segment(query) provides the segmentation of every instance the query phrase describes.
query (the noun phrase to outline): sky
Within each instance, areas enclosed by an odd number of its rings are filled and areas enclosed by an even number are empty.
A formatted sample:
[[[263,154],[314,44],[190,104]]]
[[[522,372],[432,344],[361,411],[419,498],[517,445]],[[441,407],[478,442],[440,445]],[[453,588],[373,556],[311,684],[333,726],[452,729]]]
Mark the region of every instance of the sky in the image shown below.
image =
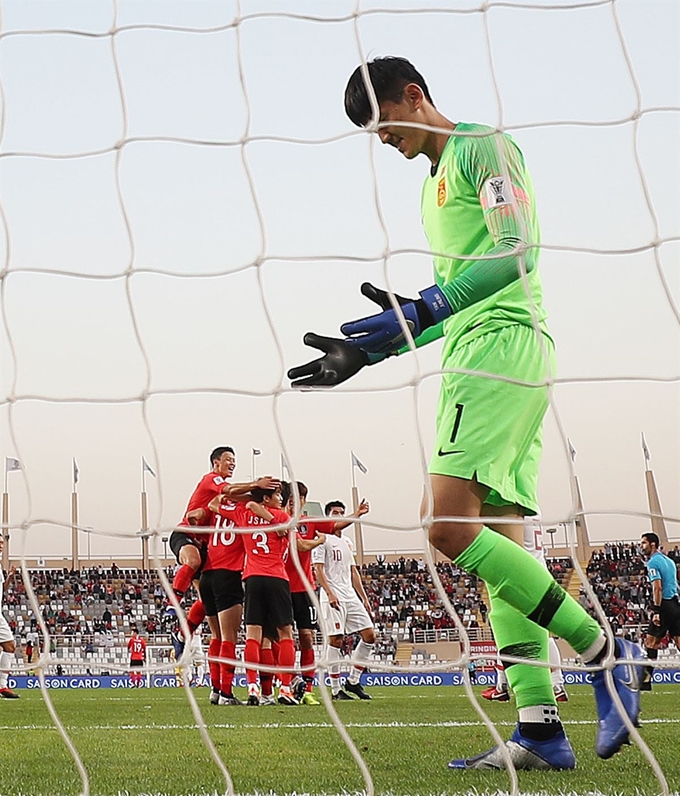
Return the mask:
[[[0,332],[0,455],[19,458],[24,470],[8,474],[12,555],[69,557],[72,456],[77,460],[81,533],[80,556],[125,558],[139,553],[141,456],[159,476],[147,476],[151,524],[160,540],[178,520],[216,445],[232,445],[237,451],[236,480],[250,480],[254,449],[256,474],[280,474],[281,452],[314,500],[350,499],[352,450],[369,470],[353,472],[361,495],[372,503],[363,531],[366,551],[414,551],[423,546],[418,513],[434,431],[440,350],[438,344],[364,370],[341,387],[321,393],[293,392],[284,373],[314,355],[301,342],[307,330],[337,336],[339,324],[371,311],[358,289],[365,280],[410,296],[433,282],[431,258],[420,220],[420,187],[429,165],[424,156],[409,162],[345,118],[342,99],[347,78],[364,57],[404,55],[424,74],[438,108],[452,120],[490,124],[511,133],[522,148],[534,182],[542,231],[541,271],[550,328],[557,344],[558,372],[546,425],[539,498],[546,525],[568,521],[573,512],[566,436],[572,441],[592,542],[638,538],[648,527],[641,434],[645,435],[671,538],[680,539],[680,66],[677,46],[680,6],[673,0],[541,4],[449,2],[295,2],[291,0],[69,2],[4,0],[0,33],[0,76],[4,101],[0,145],[0,256],[3,326]]]

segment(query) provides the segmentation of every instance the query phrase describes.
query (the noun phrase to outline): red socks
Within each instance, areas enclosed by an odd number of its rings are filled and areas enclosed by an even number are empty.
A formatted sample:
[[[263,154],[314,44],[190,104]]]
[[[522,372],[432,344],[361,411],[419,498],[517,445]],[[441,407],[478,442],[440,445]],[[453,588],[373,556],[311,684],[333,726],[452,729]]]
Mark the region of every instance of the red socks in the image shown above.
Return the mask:
[[[295,642],[291,639],[283,639],[278,643],[279,649],[278,663],[282,669],[280,676],[281,682],[283,686],[290,686],[293,676],[293,668],[295,664]]]
[[[302,675],[307,684],[307,690],[311,691],[315,672],[315,655],[313,647],[312,649],[302,649],[300,654],[301,656],[300,660]]]
[[[235,668],[234,664],[228,664],[221,661],[220,668],[221,681],[220,690],[224,695],[232,696],[232,686]],[[235,659],[236,655],[236,648],[234,642],[222,641],[220,649],[220,657],[223,658]]]
[[[212,688],[219,692],[221,684],[221,670],[219,662],[213,659],[220,656],[221,646],[220,639],[211,638],[208,651],[209,659],[209,669]]]
[[[247,639],[244,652],[244,660],[247,665],[246,670],[247,681],[249,685],[257,683],[258,668],[261,658],[261,643],[253,639]]]
[[[192,633],[201,625],[206,615],[205,608],[201,600],[197,600],[191,607],[186,616],[189,627]]]
[[[195,570],[187,564],[183,564],[179,569],[175,575],[172,584],[173,590],[181,595],[183,595],[189,588],[193,580],[195,574]]]
[[[263,696],[272,695],[274,671],[260,671],[260,682]],[[272,648],[261,648],[260,663],[269,666],[275,666],[276,662]]]

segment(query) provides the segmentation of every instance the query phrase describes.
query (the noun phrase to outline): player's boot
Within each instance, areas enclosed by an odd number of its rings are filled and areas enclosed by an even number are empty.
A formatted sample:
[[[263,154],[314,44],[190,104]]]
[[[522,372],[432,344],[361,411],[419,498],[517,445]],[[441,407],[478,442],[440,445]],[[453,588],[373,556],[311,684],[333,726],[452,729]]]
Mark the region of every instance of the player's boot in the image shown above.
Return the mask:
[[[243,703],[232,694],[219,693],[218,703],[220,706],[229,705],[242,705]]]
[[[345,700],[353,701],[353,698],[347,694],[344,690],[340,689],[337,694],[332,694],[332,699],[337,701],[341,701]]]
[[[599,723],[596,741],[596,752],[602,759],[608,759],[620,750],[621,746],[628,742],[629,732],[614,704],[606,685],[604,671],[598,671],[593,676],[593,680]],[[619,664],[612,671],[614,685],[627,715],[633,724],[637,723],[640,706],[639,684],[643,674],[641,665]],[[616,657],[637,660],[642,660],[643,656],[639,647],[631,642],[621,639],[616,639]]]
[[[560,730],[554,738],[544,741],[537,741],[525,738],[521,735],[517,726],[512,736],[506,743],[506,747],[515,768],[519,770],[556,770],[573,769],[576,765],[576,761],[571,745],[563,730]],[[451,760],[448,765],[448,769],[505,769],[505,763],[499,747],[495,747],[485,752],[469,758]]]
[[[0,698],[9,699],[18,699],[21,697],[16,693],[9,688],[5,687],[0,689]]]
[[[260,690],[257,684],[248,684],[248,693],[247,706],[260,706]]]
[[[218,689],[212,688],[209,698],[209,703],[212,705],[218,705],[219,703],[220,693]]]
[[[311,691],[307,691],[309,692],[305,692],[300,701],[301,704],[313,706],[317,706],[321,704],[321,703]]]
[[[481,696],[485,699],[492,701],[508,702],[510,699],[509,691],[504,689],[500,690],[495,687],[497,686],[493,686],[481,692]]]
[[[299,702],[293,695],[291,690],[289,686],[282,686],[279,688],[278,699],[279,704],[291,706],[300,704]]]
[[[260,706],[269,706],[276,705],[276,701],[273,694],[260,695]]]
[[[306,682],[301,676],[298,675],[292,680],[290,688],[293,695],[296,700],[300,702],[306,691]]]
[[[366,692],[360,682],[353,684],[348,681],[345,684],[345,691],[356,696],[361,700],[370,700],[371,696]]]
[[[556,701],[559,702],[565,702],[569,701],[569,697],[566,691],[563,686],[558,686],[553,689]]]

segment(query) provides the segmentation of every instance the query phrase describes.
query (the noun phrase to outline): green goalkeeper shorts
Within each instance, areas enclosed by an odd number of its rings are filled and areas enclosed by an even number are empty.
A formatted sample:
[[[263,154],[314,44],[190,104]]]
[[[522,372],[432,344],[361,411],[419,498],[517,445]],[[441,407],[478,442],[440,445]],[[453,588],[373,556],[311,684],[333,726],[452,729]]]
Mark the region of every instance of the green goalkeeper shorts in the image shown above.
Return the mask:
[[[534,513],[538,512],[538,472],[542,448],[542,423],[548,404],[548,389],[544,381],[554,373],[554,343],[545,333],[540,340],[533,328],[517,324],[488,332],[453,350],[442,365],[444,371],[475,371],[478,375],[456,372],[444,372],[438,405],[436,446],[429,465],[429,473],[475,480],[491,488],[486,503],[499,506],[516,504]]]

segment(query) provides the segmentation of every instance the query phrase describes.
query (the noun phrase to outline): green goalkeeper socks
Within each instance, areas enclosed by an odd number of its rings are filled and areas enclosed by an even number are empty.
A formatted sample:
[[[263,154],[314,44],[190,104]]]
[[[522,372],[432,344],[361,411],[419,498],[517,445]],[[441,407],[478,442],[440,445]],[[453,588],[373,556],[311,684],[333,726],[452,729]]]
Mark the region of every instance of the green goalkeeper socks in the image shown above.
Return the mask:
[[[489,617],[493,630],[495,641],[500,654],[545,662],[548,662],[548,632],[522,614],[499,597],[492,588],[489,588],[491,611]],[[509,685],[515,696],[517,708],[556,704],[549,668],[504,661],[504,669]]]
[[[535,623],[568,641],[573,648],[579,654],[591,648],[602,634],[600,626],[553,578],[539,562],[518,544],[484,526],[480,533],[455,561],[457,565],[476,575],[486,582],[490,591]]]

